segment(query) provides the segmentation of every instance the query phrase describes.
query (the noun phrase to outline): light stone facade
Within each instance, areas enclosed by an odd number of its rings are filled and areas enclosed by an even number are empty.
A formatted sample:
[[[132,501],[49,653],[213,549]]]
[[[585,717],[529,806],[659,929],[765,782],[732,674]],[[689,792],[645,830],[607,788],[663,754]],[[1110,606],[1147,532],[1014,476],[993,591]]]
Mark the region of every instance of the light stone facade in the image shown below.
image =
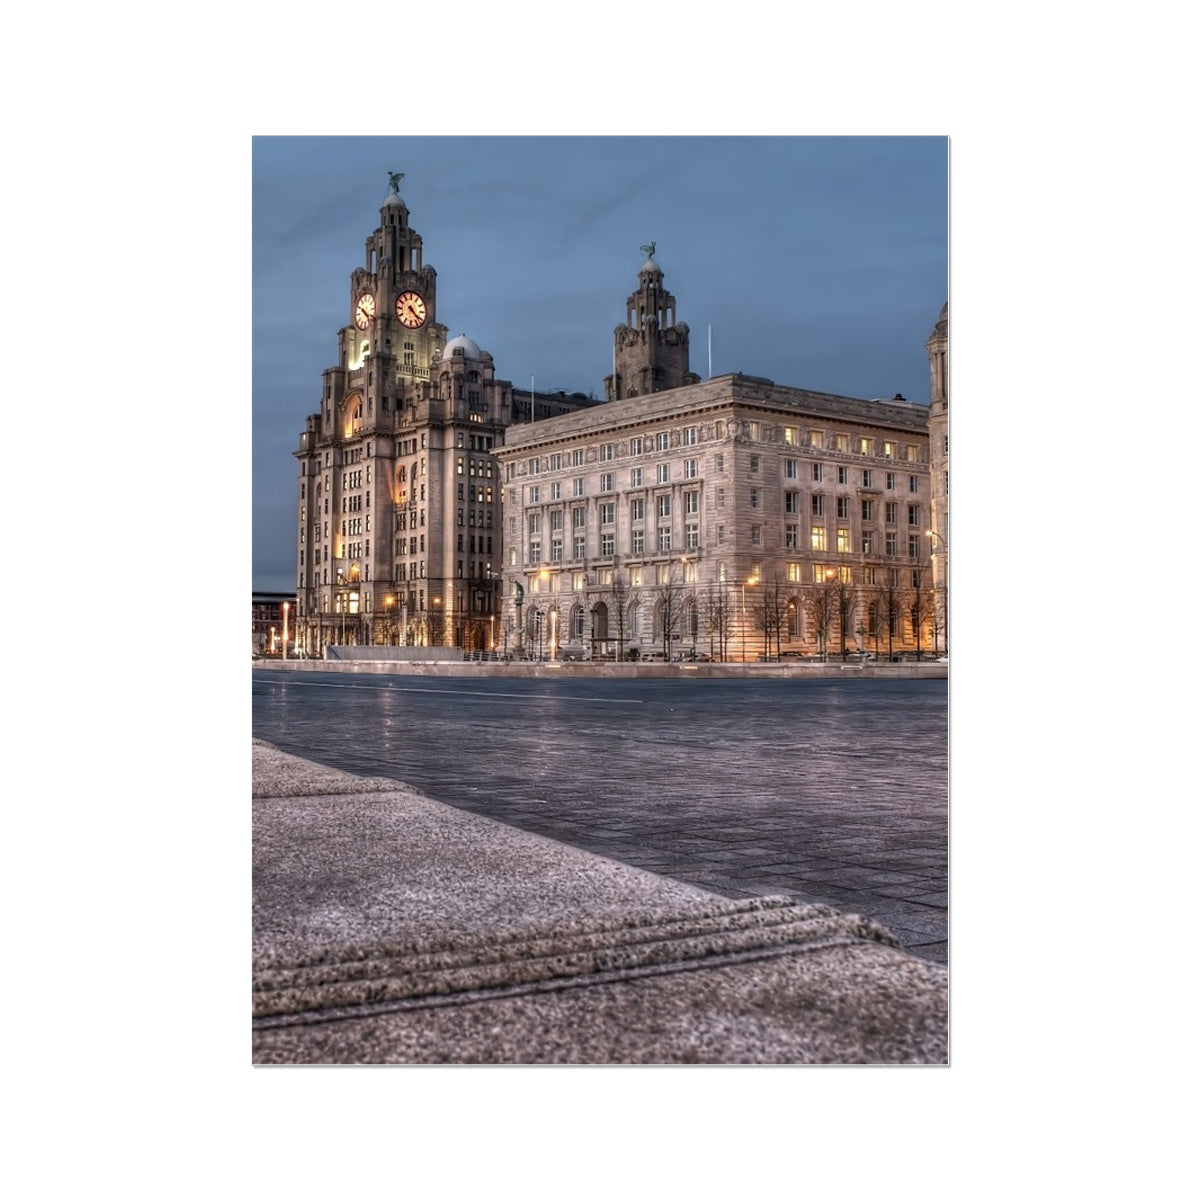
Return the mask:
[[[786,654],[931,650],[928,409],[903,401],[865,401],[777,385],[770,380],[734,374],[653,394],[614,401],[592,410],[510,429],[498,450],[504,493],[504,633],[508,650],[542,657],[558,650],[585,656],[707,655],[749,660]]]

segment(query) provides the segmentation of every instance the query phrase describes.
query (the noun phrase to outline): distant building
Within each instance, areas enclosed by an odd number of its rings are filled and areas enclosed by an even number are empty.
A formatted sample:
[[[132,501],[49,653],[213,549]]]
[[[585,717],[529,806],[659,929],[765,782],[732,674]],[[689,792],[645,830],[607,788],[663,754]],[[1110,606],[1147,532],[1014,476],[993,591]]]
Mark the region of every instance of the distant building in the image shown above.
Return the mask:
[[[253,592],[252,597],[252,654],[267,654],[282,653],[286,625],[289,645],[295,638],[295,627],[296,599],[295,594],[267,592]]]

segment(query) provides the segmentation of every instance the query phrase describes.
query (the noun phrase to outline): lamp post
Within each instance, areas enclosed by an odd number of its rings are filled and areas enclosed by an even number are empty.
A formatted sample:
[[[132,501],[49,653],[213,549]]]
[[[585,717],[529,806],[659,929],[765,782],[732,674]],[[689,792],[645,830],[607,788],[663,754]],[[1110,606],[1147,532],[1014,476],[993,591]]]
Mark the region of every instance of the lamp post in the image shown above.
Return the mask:
[[[431,645],[441,645],[441,606],[442,600],[440,596],[432,598],[433,611],[431,615],[432,619],[431,640]]]
[[[747,620],[746,597],[745,590],[747,586],[753,586],[757,584],[758,580],[757,575],[753,575],[741,584],[741,621],[742,661],[746,662],[746,630]]]
[[[289,602],[285,601],[282,604],[282,658],[285,662],[287,658],[288,630]]]
[[[395,603],[395,597],[389,594],[384,597],[385,612],[386,620],[386,640],[385,644],[389,646],[393,644],[392,607]]]

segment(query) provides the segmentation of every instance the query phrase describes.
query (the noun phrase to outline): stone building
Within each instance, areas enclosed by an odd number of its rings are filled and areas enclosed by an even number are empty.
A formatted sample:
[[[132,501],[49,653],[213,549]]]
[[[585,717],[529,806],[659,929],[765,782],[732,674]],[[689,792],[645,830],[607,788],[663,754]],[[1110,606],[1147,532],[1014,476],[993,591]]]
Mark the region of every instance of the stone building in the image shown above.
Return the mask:
[[[925,345],[930,360],[931,396],[929,427],[932,520],[929,533],[933,542],[933,572],[935,599],[942,632],[941,646],[948,647],[949,516],[950,449],[948,399],[948,301]]]
[[[396,175],[380,210],[380,226],[367,238],[364,265],[351,273],[347,297],[347,323],[338,333],[338,364],[324,371],[320,411],[308,417],[299,450],[297,630],[305,649],[318,654],[325,644],[440,638],[471,612],[489,614],[495,587],[485,567],[498,550],[499,505],[490,451],[507,419],[508,385],[495,379],[491,358],[466,336],[447,341],[447,327],[437,321],[436,271],[422,262],[422,240],[410,225]]]
[[[592,657],[708,656],[738,660],[794,654],[873,652],[930,649],[929,500],[927,409],[902,400],[866,401],[785,387],[769,380],[736,374],[603,405],[600,409],[509,429],[498,451],[504,492],[504,639],[511,652]]]
[[[599,401],[577,394],[530,395],[495,377],[493,358],[465,334],[448,340],[448,327],[438,322],[437,271],[423,262],[423,241],[409,223],[409,211],[399,193],[400,175],[393,175],[376,230],[366,240],[365,262],[350,274],[346,323],[338,333],[338,363],[323,373],[320,411],[308,417],[296,456],[299,462],[297,600],[297,644],[317,655],[329,643],[486,646],[494,632],[499,583],[500,495],[492,450],[508,423],[593,406]]]

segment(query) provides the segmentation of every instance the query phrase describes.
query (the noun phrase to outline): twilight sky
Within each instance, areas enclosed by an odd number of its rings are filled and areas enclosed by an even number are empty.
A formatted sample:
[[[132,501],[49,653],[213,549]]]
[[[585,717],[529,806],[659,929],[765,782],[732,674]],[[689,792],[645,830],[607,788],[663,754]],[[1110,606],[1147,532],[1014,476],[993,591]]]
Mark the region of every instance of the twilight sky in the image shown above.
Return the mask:
[[[612,338],[651,240],[681,321],[691,328],[691,368],[703,377],[715,375],[736,371],[769,377],[779,383],[865,398],[895,395],[929,403],[928,368],[924,344],[948,295],[948,142],[942,137],[332,137],[256,137],[253,142],[253,587],[287,592],[295,587],[296,448],[306,416],[318,409],[322,370],[336,364],[336,331],[349,320],[349,273],[364,263],[364,240],[377,227],[390,171],[403,171],[401,194],[423,243],[423,261],[438,271],[438,317],[452,337],[465,332],[494,356],[497,375],[521,388],[602,393],[602,378],[611,371]]]

